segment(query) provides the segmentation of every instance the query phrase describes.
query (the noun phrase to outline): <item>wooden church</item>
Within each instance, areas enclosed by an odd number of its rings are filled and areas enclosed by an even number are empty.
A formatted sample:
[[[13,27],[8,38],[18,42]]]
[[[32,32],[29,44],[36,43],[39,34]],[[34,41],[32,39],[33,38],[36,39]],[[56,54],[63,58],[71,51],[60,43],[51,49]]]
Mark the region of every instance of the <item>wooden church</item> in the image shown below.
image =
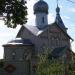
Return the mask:
[[[44,52],[43,46],[44,48],[45,46],[51,49],[49,50],[52,50],[52,57],[61,59],[61,60],[65,62],[69,62],[72,58],[72,54],[71,45],[70,41],[73,41],[73,39],[68,35],[66,26],[64,24],[61,18],[60,13],[60,9],[57,5],[56,12],[56,17],[54,23],[50,24],[48,24],[48,8],[49,8],[47,3],[45,1],[41,0],[39,0],[36,4],[35,2],[34,8],[33,6],[35,17],[36,15],[35,23],[37,24],[34,26],[28,25],[22,26],[17,35],[15,40],[11,40],[11,41],[4,45],[3,44],[4,50],[4,60],[5,62],[4,69],[1,73],[0,75],[35,75],[34,68],[35,70],[35,66],[37,62],[37,57],[40,53]]]

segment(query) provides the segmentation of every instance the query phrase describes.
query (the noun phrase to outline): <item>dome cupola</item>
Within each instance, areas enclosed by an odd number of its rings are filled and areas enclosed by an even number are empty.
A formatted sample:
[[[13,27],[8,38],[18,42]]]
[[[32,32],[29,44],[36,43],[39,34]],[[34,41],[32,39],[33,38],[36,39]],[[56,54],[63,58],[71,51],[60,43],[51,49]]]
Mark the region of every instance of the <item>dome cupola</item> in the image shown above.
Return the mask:
[[[34,14],[35,14],[39,12],[43,12],[47,14],[48,14],[48,5],[45,1],[41,0],[37,2],[34,6]]]
[[[35,25],[36,23],[37,28],[42,29],[46,28],[48,25],[48,5],[45,1],[41,0],[39,0],[36,4],[35,2],[34,8],[33,6],[35,17],[36,15],[35,21]]]

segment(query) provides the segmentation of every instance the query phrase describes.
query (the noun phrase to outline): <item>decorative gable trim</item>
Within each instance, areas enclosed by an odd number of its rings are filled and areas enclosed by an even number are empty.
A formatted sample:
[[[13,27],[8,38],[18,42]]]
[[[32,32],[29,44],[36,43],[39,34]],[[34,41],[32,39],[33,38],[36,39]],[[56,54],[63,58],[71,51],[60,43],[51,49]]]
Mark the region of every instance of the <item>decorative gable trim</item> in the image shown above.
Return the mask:
[[[73,42],[74,40],[63,30],[64,29],[60,27],[57,23],[58,22],[54,22],[53,25],[55,25],[59,27],[63,32],[63,33],[69,37],[69,40],[70,38]]]

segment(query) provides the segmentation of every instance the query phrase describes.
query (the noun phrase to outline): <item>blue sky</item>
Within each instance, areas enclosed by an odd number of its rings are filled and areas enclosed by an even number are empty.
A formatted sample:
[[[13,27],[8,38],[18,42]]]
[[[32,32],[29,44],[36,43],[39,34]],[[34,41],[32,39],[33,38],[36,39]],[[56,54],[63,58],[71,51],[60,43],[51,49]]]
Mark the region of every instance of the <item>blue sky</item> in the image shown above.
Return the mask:
[[[59,0],[60,14],[65,25],[68,29],[68,34],[75,40],[75,4],[72,3],[67,1],[68,0]],[[20,26],[19,26],[15,29],[8,28],[5,26],[3,21],[1,19],[0,22],[0,58],[4,57],[3,56],[3,49],[2,45],[7,43],[9,41],[13,39],[15,39],[16,36],[20,28]],[[49,11],[48,20],[49,24],[54,22],[56,14],[56,10],[55,12],[56,7],[57,3],[56,5],[56,0],[43,0],[46,1],[48,3],[49,7]],[[33,13],[33,7],[34,3],[35,3],[39,0],[28,0],[27,7],[28,5],[28,19],[29,17],[27,24],[30,25],[35,25],[35,17]],[[72,49],[75,53],[75,41],[70,44],[72,45]],[[75,0],[71,0],[73,1]]]

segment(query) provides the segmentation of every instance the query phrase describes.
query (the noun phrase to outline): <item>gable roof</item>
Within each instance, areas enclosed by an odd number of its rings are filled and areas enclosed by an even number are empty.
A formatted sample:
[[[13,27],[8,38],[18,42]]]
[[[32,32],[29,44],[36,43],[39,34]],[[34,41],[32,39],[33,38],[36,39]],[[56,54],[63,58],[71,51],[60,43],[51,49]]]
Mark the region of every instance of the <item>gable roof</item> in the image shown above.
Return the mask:
[[[40,30],[37,26],[33,26],[27,25],[25,26],[26,28],[27,29],[33,34],[37,36],[43,32],[43,30]]]
[[[69,40],[70,38],[73,42],[73,39],[69,36],[71,35],[68,35],[66,31],[61,27],[60,27],[56,21],[55,20],[54,25],[55,25],[59,27],[63,32],[63,33],[69,37]]]
[[[22,32],[23,32],[25,28],[33,34],[33,35],[38,36],[39,36],[46,31],[47,31],[47,30],[50,26],[55,25],[61,29],[64,34],[68,37],[69,37],[69,40],[70,38],[73,42],[73,39],[69,36],[65,30],[63,30],[63,28],[59,26],[57,22],[55,20],[55,22],[47,26],[46,28],[42,29],[38,29],[38,27],[36,26],[32,26],[28,25],[22,26],[18,33],[16,37],[20,36]]]
[[[23,32],[25,28],[33,34],[33,35],[38,36],[42,33],[45,31],[43,30],[46,30],[48,26],[47,27],[43,29],[39,29],[37,26],[25,25],[26,26],[22,26],[18,33],[16,37],[20,36],[21,32]]]
[[[44,29],[42,33],[40,35],[43,33],[45,33],[43,32],[48,30],[47,29],[54,25],[58,27],[59,29],[60,27],[60,29],[67,37],[73,41],[73,39],[69,36],[71,35],[67,35],[69,34],[59,25],[58,24],[56,21],[54,23],[47,25],[49,26],[45,29]]]

